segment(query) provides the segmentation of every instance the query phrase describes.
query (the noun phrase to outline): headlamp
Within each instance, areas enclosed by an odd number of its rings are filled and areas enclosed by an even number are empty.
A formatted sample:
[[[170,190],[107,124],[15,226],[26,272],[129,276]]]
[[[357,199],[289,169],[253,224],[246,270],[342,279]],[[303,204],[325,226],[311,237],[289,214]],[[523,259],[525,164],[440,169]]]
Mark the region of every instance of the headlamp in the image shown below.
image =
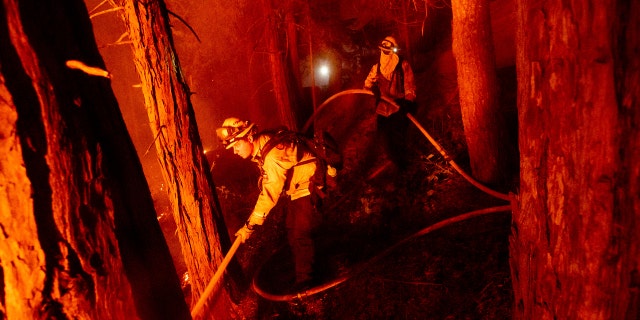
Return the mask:
[[[388,54],[391,52],[397,53],[398,52],[398,48],[391,42],[387,40],[383,40],[378,47],[384,54]]]

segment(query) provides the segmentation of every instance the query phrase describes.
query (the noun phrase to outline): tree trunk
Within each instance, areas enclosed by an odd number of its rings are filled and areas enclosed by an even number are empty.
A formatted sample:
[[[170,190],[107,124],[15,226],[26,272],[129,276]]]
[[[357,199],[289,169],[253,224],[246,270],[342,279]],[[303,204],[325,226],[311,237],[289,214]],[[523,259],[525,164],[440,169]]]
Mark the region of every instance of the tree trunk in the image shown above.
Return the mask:
[[[453,0],[452,4],[453,20],[453,52],[456,60],[461,111],[466,140],[469,154],[472,174],[480,181],[488,183],[495,183],[502,182],[506,177],[503,171],[506,163],[503,144],[509,140],[504,137],[505,128],[499,111],[498,86],[495,68],[495,58],[490,20],[490,8],[488,0]]]
[[[414,64],[412,50],[413,52],[412,45],[410,39],[409,26],[408,28],[410,18],[408,14],[407,1],[402,0],[401,4],[402,20],[397,23],[400,37],[402,40],[403,45],[402,49],[403,55],[412,65]]]
[[[0,293],[0,318],[7,319],[189,319],[189,313],[172,260],[160,229],[144,174],[107,79],[67,68],[64,64],[70,60],[80,61],[89,66],[105,69],[96,47],[86,8],[82,1],[66,1],[63,5],[55,1],[3,0],[0,4],[0,211]],[[84,68],[88,72],[101,70]]]
[[[513,213],[513,232],[510,245],[512,272],[516,305],[514,319],[638,319],[638,299],[640,251],[639,231],[640,211],[640,131],[640,63],[639,52],[640,8],[638,1],[593,0],[580,2],[549,0],[534,2],[519,0],[517,4],[517,54],[521,165],[521,182],[518,208]]]
[[[160,162],[174,214],[182,249],[192,286],[192,305],[197,302],[224,257],[222,250],[228,249],[231,245],[221,213],[215,203],[215,191],[204,155],[192,105],[188,97],[189,90],[182,77],[179,62],[175,52],[168,23],[167,11],[163,1],[143,2],[128,0],[124,2],[125,21],[133,44],[134,60],[142,82],[142,89],[153,135],[155,139],[157,155]],[[210,301],[214,302],[207,313],[213,318],[227,318],[238,310],[225,289],[220,292]]]
[[[267,22],[265,28],[265,38],[270,65],[271,77],[273,90],[281,122],[292,130],[297,130],[297,125],[295,116],[291,107],[291,102],[289,98],[289,93],[282,54],[283,50],[279,47],[279,39],[277,30],[278,26],[272,5],[270,0],[262,0],[264,15]]]
[[[289,80],[290,84],[288,92],[290,99],[291,117],[295,117],[294,120],[297,129],[299,123],[305,123],[307,117],[302,106],[304,105],[303,99],[302,76],[300,70],[300,61],[298,45],[298,27],[300,23],[295,20],[297,8],[296,3],[292,0],[287,0],[285,10],[285,18],[287,45],[288,67],[287,69],[285,65],[285,70],[289,70],[288,74],[292,76],[286,78]]]
[[[298,31],[297,33],[298,24],[295,18],[295,11],[296,9],[293,0],[286,0],[286,9],[285,20],[287,40],[287,49],[291,71],[298,97],[302,95],[302,80],[300,70],[300,63],[298,45]]]

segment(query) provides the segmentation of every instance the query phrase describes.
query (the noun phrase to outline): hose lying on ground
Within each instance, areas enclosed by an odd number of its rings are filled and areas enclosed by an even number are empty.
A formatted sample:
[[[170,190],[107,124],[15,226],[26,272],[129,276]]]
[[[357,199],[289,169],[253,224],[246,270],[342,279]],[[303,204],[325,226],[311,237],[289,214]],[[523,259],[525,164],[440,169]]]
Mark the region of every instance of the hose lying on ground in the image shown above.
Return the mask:
[[[493,213],[510,211],[512,209],[511,205],[505,205],[473,211],[444,220],[427,227],[403,239],[367,261],[355,267],[349,272],[333,280],[309,289],[299,292],[281,295],[270,293],[261,288],[257,284],[257,279],[255,276],[252,282],[253,290],[262,297],[268,300],[281,302],[290,301],[297,299],[301,299],[324,291],[334,287],[344,282],[350,278],[361,272],[400,246],[414,239],[455,223],[487,214]],[[256,271],[256,275],[260,274],[261,267]]]
[[[484,192],[497,198],[508,201],[512,200],[510,196],[506,194],[501,193],[491,189],[483,185],[469,175],[460,168],[455,161],[449,157],[442,147],[439,145],[410,113],[405,114],[412,122],[421,132],[432,144],[456,171],[463,176],[466,180],[479,189]]]

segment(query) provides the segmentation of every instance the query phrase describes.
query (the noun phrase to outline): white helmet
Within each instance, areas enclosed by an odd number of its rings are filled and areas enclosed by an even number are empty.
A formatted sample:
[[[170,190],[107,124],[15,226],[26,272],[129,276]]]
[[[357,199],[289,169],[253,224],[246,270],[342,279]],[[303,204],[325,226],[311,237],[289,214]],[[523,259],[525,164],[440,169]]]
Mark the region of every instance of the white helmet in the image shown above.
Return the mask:
[[[232,117],[224,120],[221,128],[216,129],[216,133],[218,137],[222,142],[226,149],[230,148],[239,140],[244,137],[251,132],[255,125],[255,124],[248,121],[243,121],[238,118]]]

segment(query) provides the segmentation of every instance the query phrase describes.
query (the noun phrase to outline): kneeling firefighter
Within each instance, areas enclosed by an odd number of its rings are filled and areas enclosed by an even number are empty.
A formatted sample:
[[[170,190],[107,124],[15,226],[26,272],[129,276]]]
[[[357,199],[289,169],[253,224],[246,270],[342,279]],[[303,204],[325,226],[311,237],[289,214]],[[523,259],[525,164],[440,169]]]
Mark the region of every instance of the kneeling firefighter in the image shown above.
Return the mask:
[[[311,284],[315,251],[312,235],[319,222],[317,209],[311,196],[314,185],[310,182],[316,171],[316,165],[315,156],[303,147],[290,143],[279,143],[274,146],[265,147],[275,134],[268,132],[258,132],[254,123],[236,118],[229,118],[223,121],[222,127],[216,130],[217,135],[227,149],[233,148],[234,154],[244,159],[250,159],[258,165],[261,171],[260,186],[261,190],[254,208],[248,219],[242,228],[237,231],[235,235],[245,242],[258,227],[262,225],[272,209],[278,202],[282,193],[286,205],[285,214],[288,243],[293,254],[295,269],[295,289],[307,289]],[[261,152],[267,150],[266,155]],[[271,143],[277,143],[275,139]]]

